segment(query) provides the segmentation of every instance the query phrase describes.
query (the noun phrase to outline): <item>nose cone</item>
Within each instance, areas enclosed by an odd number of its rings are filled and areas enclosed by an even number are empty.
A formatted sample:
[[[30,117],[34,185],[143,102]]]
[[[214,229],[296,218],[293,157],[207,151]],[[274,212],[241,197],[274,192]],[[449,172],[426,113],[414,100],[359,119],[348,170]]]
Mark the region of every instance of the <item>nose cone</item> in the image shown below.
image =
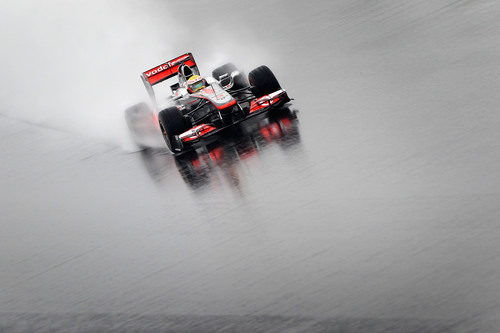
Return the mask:
[[[214,83],[209,86],[196,92],[193,96],[196,97],[208,100],[219,110],[236,104],[236,100],[218,84]]]

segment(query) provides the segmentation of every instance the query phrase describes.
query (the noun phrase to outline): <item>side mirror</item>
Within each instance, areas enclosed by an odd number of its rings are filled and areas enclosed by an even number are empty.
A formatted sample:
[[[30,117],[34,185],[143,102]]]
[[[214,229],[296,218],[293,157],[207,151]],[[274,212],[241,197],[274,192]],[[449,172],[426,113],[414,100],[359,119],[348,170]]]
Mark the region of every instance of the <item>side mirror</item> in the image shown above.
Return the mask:
[[[172,100],[176,101],[187,95],[188,93],[186,88],[178,88],[175,92],[175,94],[172,98]]]
[[[234,78],[239,75],[240,75],[240,72],[238,71],[234,71],[229,74],[224,74],[219,77],[219,82],[223,89],[227,89],[231,88],[234,84]]]

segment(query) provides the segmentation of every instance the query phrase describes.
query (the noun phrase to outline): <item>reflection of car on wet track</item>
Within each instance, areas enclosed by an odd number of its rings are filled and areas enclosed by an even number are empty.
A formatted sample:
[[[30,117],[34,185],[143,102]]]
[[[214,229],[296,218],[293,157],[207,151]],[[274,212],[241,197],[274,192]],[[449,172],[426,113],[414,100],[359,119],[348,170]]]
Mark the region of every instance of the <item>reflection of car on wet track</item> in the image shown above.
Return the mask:
[[[298,122],[296,115],[296,110],[283,109],[268,117],[263,118],[258,117],[251,121],[240,124],[223,134],[223,140],[206,145],[203,149],[196,151],[191,151],[172,159],[160,150],[148,148],[141,151],[141,156],[151,177],[160,184],[164,175],[168,174],[168,170],[175,164],[182,178],[189,187],[195,190],[200,189],[213,182],[219,177],[215,175],[221,175],[233,188],[239,188],[241,179],[241,163],[254,160],[268,148],[275,146],[285,150],[295,147],[300,143],[300,138]]]
[[[257,67],[249,73],[248,78],[231,63],[226,64],[213,70],[211,77],[202,78],[192,54],[187,53],[142,73],[141,77],[155,109],[154,118],[169,150],[175,154],[183,153],[192,149],[198,143],[222,130],[261,113],[282,108],[290,99],[284,89],[282,89],[272,71],[266,66]],[[137,132],[140,127],[141,119],[151,119],[149,108],[145,103],[140,103],[126,110],[127,121],[132,132]],[[169,91],[165,99],[159,98],[160,93],[165,94],[165,90]]]

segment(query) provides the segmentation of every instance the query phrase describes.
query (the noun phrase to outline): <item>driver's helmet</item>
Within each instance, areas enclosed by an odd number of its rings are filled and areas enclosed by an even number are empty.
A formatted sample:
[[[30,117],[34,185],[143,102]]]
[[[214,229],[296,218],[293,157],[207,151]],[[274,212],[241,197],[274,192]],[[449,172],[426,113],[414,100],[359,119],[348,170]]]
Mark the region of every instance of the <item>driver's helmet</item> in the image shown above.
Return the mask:
[[[206,82],[201,76],[197,75],[194,75],[190,77],[187,82],[187,88],[190,93],[193,93],[203,88],[205,88],[206,84]]]

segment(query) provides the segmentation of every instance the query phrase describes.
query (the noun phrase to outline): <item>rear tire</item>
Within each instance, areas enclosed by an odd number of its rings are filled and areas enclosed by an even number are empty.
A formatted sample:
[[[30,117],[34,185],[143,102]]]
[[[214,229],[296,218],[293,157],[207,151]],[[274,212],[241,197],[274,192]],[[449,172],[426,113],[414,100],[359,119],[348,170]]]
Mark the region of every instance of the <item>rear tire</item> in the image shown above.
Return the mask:
[[[170,151],[174,153],[174,148],[175,136],[181,134],[189,129],[190,125],[187,119],[183,116],[181,111],[176,107],[170,107],[158,113],[158,118],[161,132],[164,139]]]
[[[127,126],[129,130],[130,137],[133,142],[139,149],[144,149],[148,147],[142,143],[140,139],[144,132],[144,124],[154,124],[153,118],[154,120],[153,113],[148,104],[142,102],[129,107],[125,111],[125,118]]]
[[[281,89],[281,87],[273,73],[267,66],[263,65],[256,68],[249,73],[249,81],[252,86],[252,91],[257,98],[264,96]]]
[[[212,77],[218,80],[220,76],[226,74],[230,75],[233,71],[239,71],[235,65],[231,63],[227,63],[217,68],[212,71]],[[240,71],[240,74],[235,77],[233,86],[230,90],[235,90],[250,86],[249,85],[249,83],[245,76],[243,72]]]

